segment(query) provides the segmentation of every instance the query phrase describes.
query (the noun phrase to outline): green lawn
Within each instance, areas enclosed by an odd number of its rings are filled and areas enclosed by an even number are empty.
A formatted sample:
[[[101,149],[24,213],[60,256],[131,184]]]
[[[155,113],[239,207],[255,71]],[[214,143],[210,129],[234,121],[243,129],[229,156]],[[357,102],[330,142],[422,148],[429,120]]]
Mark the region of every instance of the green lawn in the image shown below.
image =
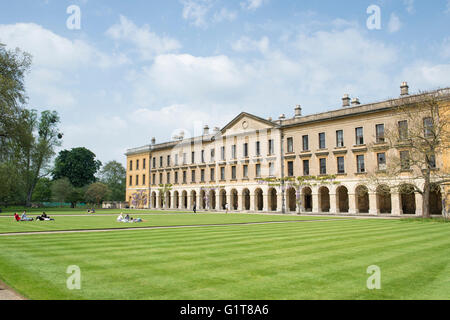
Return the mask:
[[[0,233],[30,232],[43,231],[53,231],[70,230],[93,229],[128,228],[162,226],[177,226],[218,224],[241,223],[257,222],[307,220],[332,219],[336,218],[281,215],[233,214],[212,214],[202,213],[200,214],[153,214],[149,215],[129,214],[133,218],[141,217],[144,222],[140,223],[120,223],[116,221],[117,216],[90,215],[81,217],[77,216],[53,216],[56,221],[42,221],[16,222],[13,217],[6,217],[0,218]]]
[[[450,299],[450,224],[367,219],[363,220],[335,220],[320,222],[190,228],[125,231],[119,232],[5,236],[0,237],[0,278],[27,297],[33,299],[228,299],[444,299]],[[66,287],[68,265],[77,265],[81,268],[82,290],[69,291]],[[365,272],[370,264],[381,267],[381,290],[368,290],[365,285],[369,275]],[[167,223],[179,217],[166,216]],[[222,221],[222,215],[216,219]]]
[[[14,208],[2,208],[2,213],[1,211],[0,216],[9,216],[14,215],[15,212],[21,215],[24,210],[30,215],[36,215],[41,214],[45,211],[48,215],[92,215],[87,213],[87,209],[75,208],[20,208]],[[174,213],[174,211],[161,211],[124,209],[95,209],[96,214],[120,214],[121,212],[133,214],[140,213]]]

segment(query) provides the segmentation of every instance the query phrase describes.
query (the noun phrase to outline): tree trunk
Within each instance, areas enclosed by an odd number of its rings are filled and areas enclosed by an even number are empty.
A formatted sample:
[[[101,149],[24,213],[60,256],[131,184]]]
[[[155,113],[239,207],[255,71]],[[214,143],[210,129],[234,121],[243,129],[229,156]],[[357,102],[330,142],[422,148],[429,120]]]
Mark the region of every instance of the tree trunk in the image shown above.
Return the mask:
[[[430,183],[427,181],[426,181],[424,186],[423,201],[423,218],[429,218],[431,217],[430,212]]]

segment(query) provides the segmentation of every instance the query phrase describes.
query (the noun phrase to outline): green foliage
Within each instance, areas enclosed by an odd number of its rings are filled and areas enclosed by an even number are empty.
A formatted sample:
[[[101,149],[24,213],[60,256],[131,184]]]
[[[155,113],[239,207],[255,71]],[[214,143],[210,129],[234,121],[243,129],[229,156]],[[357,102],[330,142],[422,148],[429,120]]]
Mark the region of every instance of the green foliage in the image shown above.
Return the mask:
[[[112,201],[122,201],[125,199],[126,185],[126,169],[119,162],[115,161],[110,161],[105,164],[102,168],[99,174],[99,181],[107,185],[110,191],[107,196],[105,200]]]
[[[32,200],[34,202],[50,202],[52,199],[52,181],[48,178],[42,178],[40,179],[39,179],[34,190]]]
[[[74,188],[70,182],[68,178],[63,178],[53,182],[51,190],[52,194],[52,198],[54,201],[63,203],[64,202],[68,202],[69,197],[74,190]]]
[[[95,182],[97,181],[95,175],[101,166],[101,162],[99,160],[95,160],[95,154],[86,148],[80,147],[82,148],[74,148],[70,150],[65,150],[61,151],[55,161],[55,166],[53,172],[53,179],[55,180],[60,179],[65,177],[69,179],[70,183],[74,186],[80,188]]]
[[[87,189],[85,193],[85,197],[86,201],[90,203],[94,203],[98,205],[100,205],[103,200],[105,200],[110,191],[107,185],[103,183],[98,182],[90,185]]]

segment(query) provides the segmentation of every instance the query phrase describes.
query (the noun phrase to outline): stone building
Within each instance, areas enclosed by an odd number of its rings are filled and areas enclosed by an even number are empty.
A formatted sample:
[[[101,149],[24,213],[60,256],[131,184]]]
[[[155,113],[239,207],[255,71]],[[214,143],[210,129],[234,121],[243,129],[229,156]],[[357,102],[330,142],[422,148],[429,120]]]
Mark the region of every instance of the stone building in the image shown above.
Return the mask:
[[[441,103],[449,105],[450,101],[450,89],[445,89],[414,95],[409,95],[407,83],[402,83],[400,98],[362,105],[357,98],[352,99],[346,94],[342,99],[342,108],[333,111],[303,116],[301,106],[296,106],[293,116],[280,115],[277,120],[263,118],[243,112],[221,129],[211,130],[205,125],[202,135],[192,138],[176,137],[171,141],[158,144],[153,138],[151,145],[127,150],[127,187],[126,200],[130,205],[158,209],[191,210],[195,203],[197,210],[224,211],[227,203],[229,211],[252,212],[279,212],[388,215],[422,215],[422,196],[418,193],[404,193],[394,190],[386,192],[384,184],[374,185],[368,178],[370,172],[383,171],[390,153],[399,151],[389,148],[384,138],[385,127],[400,125],[403,119],[401,113],[393,117],[392,110],[397,107],[415,99],[420,99],[430,95],[438,95]],[[288,185],[273,185],[261,182],[261,178],[276,178],[332,175],[336,177],[335,183],[305,186],[298,190]],[[432,196],[432,214],[441,214],[444,199],[450,197],[450,190],[444,187]],[[449,170],[448,152],[435,156],[436,170]],[[131,198],[138,192],[146,196],[147,201],[138,205]],[[407,171],[396,178],[407,183],[409,176]],[[163,184],[172,186],[164,189]]]

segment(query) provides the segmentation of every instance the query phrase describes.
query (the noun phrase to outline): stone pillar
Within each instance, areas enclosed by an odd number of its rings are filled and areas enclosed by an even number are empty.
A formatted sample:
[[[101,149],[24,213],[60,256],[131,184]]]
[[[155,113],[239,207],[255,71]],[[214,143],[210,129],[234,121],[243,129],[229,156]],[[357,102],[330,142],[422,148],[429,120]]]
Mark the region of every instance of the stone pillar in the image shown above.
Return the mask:
[[[349,214],[355,214],[357,213],[356,206],[356,195],[354,194],[349,193],[348,195],[349,207]]]
[[[379,214],[379,210],[377,207],[377,197],[376,193],[373,193],[369,192],[369,214],[372,215],[377,215]]]
[[[238,201],[238,211],[240,212],[244,211],[244,207],[243,202],[244,197],[243,197],[242,193],[238,193],[237,197]]]
[[[219,192],[216,192],[215,197],[216,203],[215,201],[216,207],[212,209],[215,209],[213,210],[221,211],[222,209],[222,207],[220,205],[220,189]]]
[[[392,192],[391,195],[391,215],[396,216],[400,216],[402,213],[401,199],[401,195],[397,192]]]
[[[269,212],[269,198],[268,194],[263,192],[263,212]]]
[[[330,198],[330,214],[336,214],[338,213],[337,206],[337,198],[335,193],[331,193],[329,194]]]
[[[282,209],[283,199],[283,194],[281,190],[278,192],[277,193],[277,212],[280,212],[281,214],[283,207]],[[285,211],[287,211],[286,205],[286,201],[285,204]]]
[[[188,193],[187,196],[188,201],[187,202],[187,208],[186,208],[187,210],[191,210],[193,203],[193,201],[191,193]]]
[[[256,210],[255,202],[256,200],[256,196],[253,192],[253,194],[250,193],[250,212],[255,212]]]
[[[422,216],[423,214],[423,197],[419,192],[418,194],[416,191],[415,196],[416,214],[414,215],[418,216]]]
[[[320,213],[321,211],[319,207],[319,194],[317,193],[313,193],[312,196],[312,213]]]

